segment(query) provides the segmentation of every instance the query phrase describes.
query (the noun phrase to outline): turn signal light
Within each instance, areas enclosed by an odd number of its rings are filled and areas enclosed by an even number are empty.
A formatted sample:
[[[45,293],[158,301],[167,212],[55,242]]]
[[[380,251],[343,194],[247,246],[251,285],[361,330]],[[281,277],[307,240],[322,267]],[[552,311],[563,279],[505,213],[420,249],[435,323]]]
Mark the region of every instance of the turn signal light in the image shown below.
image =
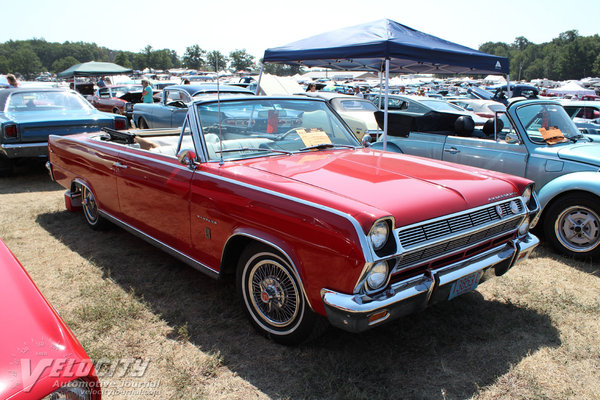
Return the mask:
[[[384,310],[384,311],[379,312],[371,315],[368,319],[369,323],[369,325],[373,325],[375,324],[383,321],[389,317],[389,312]]]
[[[9,125],[5,127],[4,132],[4,137],[7,138],[11,139],[13,138],[17,138],[17,129],[16,125]]]

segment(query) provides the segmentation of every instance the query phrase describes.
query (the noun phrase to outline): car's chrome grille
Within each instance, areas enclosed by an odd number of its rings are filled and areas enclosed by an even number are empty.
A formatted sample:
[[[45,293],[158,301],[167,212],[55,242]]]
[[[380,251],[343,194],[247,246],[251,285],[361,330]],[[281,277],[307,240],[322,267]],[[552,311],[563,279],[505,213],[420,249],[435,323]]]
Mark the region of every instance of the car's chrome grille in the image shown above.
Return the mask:
[[[482,226],[495,221],[499,221],[503,218],[497,213],[495,205],[472,212],[447,219],[416,226],[405,230],[401,230],[398,235],[403,248],[407,250],[414,246],[419,245],[426,241],[435,240],[448,235],[455,234],[459,234],[464,231]],[[510,201],[500,204],[504,216],[513,216],[510,206]],[[523,211],[523,206],[521,201],[516,201],[519,213]]]
[[[396,269],[396,272],[408,266],[427,261],[489,240],[517,229],[520,222],[523,209],[522,201],[517,200],[518,209],[517,216],[512,212],[509,201],[499,204],[503,214],[498,214],[497,205],[488,207],[445,219],[429,222],[398,231],[398,237],[405,252]],[[429,241],[432,246],[426,246]]]

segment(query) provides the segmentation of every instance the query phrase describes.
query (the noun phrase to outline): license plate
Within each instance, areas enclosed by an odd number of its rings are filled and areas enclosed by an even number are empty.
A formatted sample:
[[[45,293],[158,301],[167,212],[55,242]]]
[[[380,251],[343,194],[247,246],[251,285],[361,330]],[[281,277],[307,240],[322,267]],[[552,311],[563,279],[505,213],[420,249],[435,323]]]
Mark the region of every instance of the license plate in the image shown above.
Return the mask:
[[[481,270],[477,272],[467,275],[459,279],[453,283],[450,292],[448,299],[449,300],[453,298],[469,292],[473,290],[477,287],[482,274]]]

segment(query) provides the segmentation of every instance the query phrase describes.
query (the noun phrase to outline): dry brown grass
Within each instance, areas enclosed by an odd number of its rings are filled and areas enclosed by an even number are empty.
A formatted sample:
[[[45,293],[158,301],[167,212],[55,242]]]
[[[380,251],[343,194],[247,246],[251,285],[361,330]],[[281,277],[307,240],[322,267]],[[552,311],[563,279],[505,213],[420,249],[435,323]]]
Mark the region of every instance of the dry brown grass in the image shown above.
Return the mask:
[[[11,178],[0,178],[0,237],[17,256],[48,299],[62,315],[92,358],[113,360],[124,358],[150,360],[146,374],[140,378],[107,376],[106,368],[100,368],[107,399],[145,398],[170,399],[595,399],[600,397],[600,270],[597,264],[564,259],[541,247],[532,258],[500,278],[485,283],[475,292],[357,336],[332,329],[315,341],[295,349],[278,346],[255,333],[240,311],[231,281],[217,282],[188,267],[118,228],[98,233],[87,228],[81,215],[64,211],[62,188],[50,181],[42,167],[30,167]],[[123,386],[129,383],[159,385],[145,390],[145,396],[123,394]]]

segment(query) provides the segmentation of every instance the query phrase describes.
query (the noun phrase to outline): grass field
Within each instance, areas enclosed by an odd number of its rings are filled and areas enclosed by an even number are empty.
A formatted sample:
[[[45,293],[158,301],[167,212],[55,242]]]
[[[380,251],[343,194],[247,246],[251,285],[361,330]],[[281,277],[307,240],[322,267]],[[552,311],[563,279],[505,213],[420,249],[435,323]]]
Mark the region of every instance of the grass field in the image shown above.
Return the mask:
[[[541,245],[529,260],[516,266],[504,276],[482,284],[476,291],[357,336],[331,328],[319,339],[294,349],[275,344],[256,334],[242,313],[232,281],[215,281],[118,228],[96,233],[87,227],[82,215],[65,211],[62,188],[51,181],[42,166],[28,166],[12,177],[0,178],[0,237],[26,268],[42,292],[64,318],[92,359],[105,361],[98,371],[107,399],[545,399],[600,399],[600,264],[564,259]],[[149,363],[143,377],[131,376],[123,359]]]

